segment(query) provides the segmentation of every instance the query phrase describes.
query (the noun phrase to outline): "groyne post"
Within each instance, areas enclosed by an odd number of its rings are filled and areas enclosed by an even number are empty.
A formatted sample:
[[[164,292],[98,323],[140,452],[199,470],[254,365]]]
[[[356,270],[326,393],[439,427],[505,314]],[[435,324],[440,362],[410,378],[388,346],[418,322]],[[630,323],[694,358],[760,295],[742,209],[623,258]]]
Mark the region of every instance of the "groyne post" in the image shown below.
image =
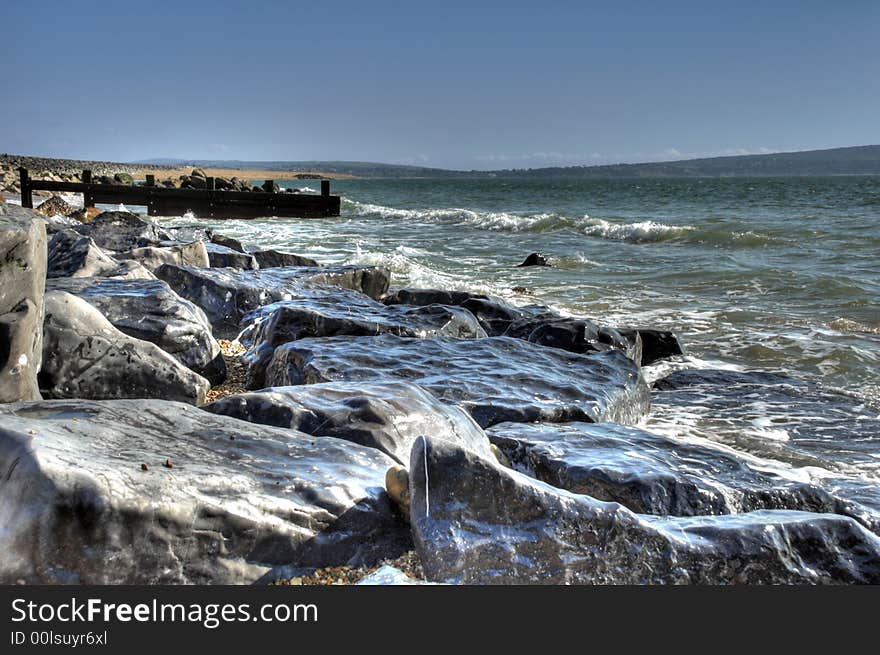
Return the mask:
[[[330,180],[321,180],[321,196],[330,196]]]
[[[150,187],[155,186],[155,176],[152,174],[149,174],[145,175],[145,186],[146,186]]]
[[[87,187],[83,192],[83,201],[84,207],[94,207],[94,200]],[[84,185],[91,185],[92,181],[91,176],[91,169],[83,169],[81,178]]]
[[[21,206],[27,208],[33,209],[33,201],[28,170],[24,167],[19,167],[20,181]]]

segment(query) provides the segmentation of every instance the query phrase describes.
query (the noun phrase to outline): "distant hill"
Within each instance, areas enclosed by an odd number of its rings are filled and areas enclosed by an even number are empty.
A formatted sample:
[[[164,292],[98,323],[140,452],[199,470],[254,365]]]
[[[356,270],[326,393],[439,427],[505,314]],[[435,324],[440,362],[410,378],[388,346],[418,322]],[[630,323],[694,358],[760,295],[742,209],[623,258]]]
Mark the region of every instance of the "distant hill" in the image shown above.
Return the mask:
[[[592,166],[553,167],[486,171],[467,171],[367,162],[329,161],[256,161],[153,159],[138,163],[174,166],[191,165],[214,168],[234,168],[258,170],[280,170],[321,171],[370,178],[448,178],[481,177],[554,178],[593,178],[597,179],[659,177],[736,177],[854,175],[880,175],[880,144],[820,150],[753,155],[731,156],[662,162]]]

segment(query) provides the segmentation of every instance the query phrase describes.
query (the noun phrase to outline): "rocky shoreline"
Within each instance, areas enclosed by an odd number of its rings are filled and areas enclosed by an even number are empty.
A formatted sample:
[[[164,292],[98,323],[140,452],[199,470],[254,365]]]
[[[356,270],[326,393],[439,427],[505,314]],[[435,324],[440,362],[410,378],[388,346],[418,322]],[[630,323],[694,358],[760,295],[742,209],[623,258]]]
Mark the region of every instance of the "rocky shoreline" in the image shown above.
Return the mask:
[[[687,397],[694,385],[746,384],[773,399],[767,378],[717,371],[697,377],[680,371],[648,387],[643,368],[683,354],[676,335],[646,327],[605,326],[537,305],[515,306],[493,296],[433,289],[391,289],[391,272],[379,266],[325,266],[294,253],[260,250],[211,232],[171,229],[129,212],[76,213],[54,199],[33,211],[0,202],[0,470],[0,583],[187,584],[431,582],[478,584],[799,584],[880,582],[880,516],[831,484],[791,481],[715,445],[684,443],[637,427],[654,402]],[[820,402],[814,390],[800,387],[785,403]],[[825,397],[826,406],[858,418],[858,406]]]

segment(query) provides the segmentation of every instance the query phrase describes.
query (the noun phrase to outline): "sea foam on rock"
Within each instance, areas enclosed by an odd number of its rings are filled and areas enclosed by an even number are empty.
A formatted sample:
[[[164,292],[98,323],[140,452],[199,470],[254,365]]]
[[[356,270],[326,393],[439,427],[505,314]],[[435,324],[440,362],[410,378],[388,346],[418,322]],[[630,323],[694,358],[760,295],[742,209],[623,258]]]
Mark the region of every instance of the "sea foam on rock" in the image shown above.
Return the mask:
[[[42,358],[42,327],[44,311],[43,299],[47,266],[47,241],[45,224],[38,215],[29,210],[0,202],[0,403],[22,400],[35,400],[40,398],[37,377]]]
[[[493,457],[489,441],[485,434],[469,415],[461,409],[441,402],[416,384],[400,381],[372,382],[333,382],[311,385],[279,387],[225,397],[204,407],[209,412],[231,416],[251,422],[295,429],[308,434],[335,437],[381,450],[402,464],[407,465],[414,440],[423,434],[450,441],[487,457]]]
[[[367,336],[386,333],[402,336],[426,338],[438,336],[448,336],[458,338],[481,338],[487,335],[472,314],[463,308],[448,305],[406,306],[386,306],[359,292],[327,287],[300,288],[294,298],[264,306],[245,316],[242,325],[246,327],[240,341],[249,348],[243,359],[247,365],[247,387],[252,390],[265,386],[265,370],[276,348],[285,343],[304,338],[347,335],[354,336]]]
[[[227,368],[218,344],[213,336],[211,327],[203,311],[192,303],[174,293],[166,283],[160,280],[142,280],[79,277],[49,279],[46,284],[49,290],[65,291],[81,298],[98,309],[115,328],[132,337],[153,343],[188,367],[206,378],[214,385],[221,383],[226,377]]]
[[[308,267],[290,267],[245,271],[229,268],[200,268],[167,264],[157,269],[156,275],[167,283],[178,293],[203,309],[219,337],[232,338],[238,334],[243,316],[263,305],[294,298],[303,286],[328,285],[350,289],[364,293],[372,298],[378,298],[387,291],[390,278],[390,270],[379,267],[334,266],[314,268]]]
[[[314,438],[296,431],[252,424],[178,403],[158,400],[85,401],[80,399],[0,405],[0,470],[5,471],[0,495],[0,582],[112,584],[251,583],[275,565],[323,566],[368,564],[397,557],[412,547],[407,527],[399,521],[382,487],[385,471],[395,461],[377,450],[329,437]]]
[[[600,500],[618,502],[636,513],[681,516],[728,514],[765,509],[782,509],[849,515],[876,534],[880,534],[880,513],[832,494],[793,471],[787,476],[784,468],[772,472],[762,460],[747,458],[721,446],[675,439],[643,430],[611,423],[592,424],[576,423],[544,424],[502,423],[487,430],[490,439],[517,469],[553,486]]]
[[[83,299],[62,291],[52,291],[45,294],[45,318],[43,324],[43,360],[38,379],[44,398],[61,398],[111,399],[116,398],[160,398],[202,404],[210,387],[208,380],[186,367],[155,344],[128,336],[115,328],[101,312]]]
[[[337,337],[299,340],[277,347],[266,372],[266,385],[271,386],[310,384],[337,380],[356,381],[404,379],[415,382],[446,402],[462,405],[482,427],[505,421],[568,421],[572,420],[634,422],[648,411],[650,404],[648,389],[636,365],[620,351],[583,355],[535,345],[522,340],[505,337],[477,339],[458,339],[442,337],[428,339],[408,338],[384,334],[373,337]]]
[[[726,517],[659,518],[636,514],[622,506],[559,490],[445,441],[419,438],[413,447],[410,470],[411,522],[415,544],[428,581],[474,584],[769,584],[880,583],[880,539],[850,518],[801,512],[763,511]]]

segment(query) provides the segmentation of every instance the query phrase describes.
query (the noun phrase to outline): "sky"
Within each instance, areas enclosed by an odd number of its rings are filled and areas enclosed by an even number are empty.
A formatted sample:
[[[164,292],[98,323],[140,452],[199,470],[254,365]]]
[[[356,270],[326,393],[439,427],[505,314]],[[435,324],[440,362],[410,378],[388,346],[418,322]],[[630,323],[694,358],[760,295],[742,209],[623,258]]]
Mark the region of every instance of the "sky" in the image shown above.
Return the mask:
[[[156,158],[265,160],[352,160],[410,164],[470,170],[669,160],[708,156],[880,144],[880,1],[703,1],[698,2],[558,1],[505,2],[265,1],[106,2],[46,0],[40,3],[5,1],[0,106],[0,152],[67,158],[132,161]]]

